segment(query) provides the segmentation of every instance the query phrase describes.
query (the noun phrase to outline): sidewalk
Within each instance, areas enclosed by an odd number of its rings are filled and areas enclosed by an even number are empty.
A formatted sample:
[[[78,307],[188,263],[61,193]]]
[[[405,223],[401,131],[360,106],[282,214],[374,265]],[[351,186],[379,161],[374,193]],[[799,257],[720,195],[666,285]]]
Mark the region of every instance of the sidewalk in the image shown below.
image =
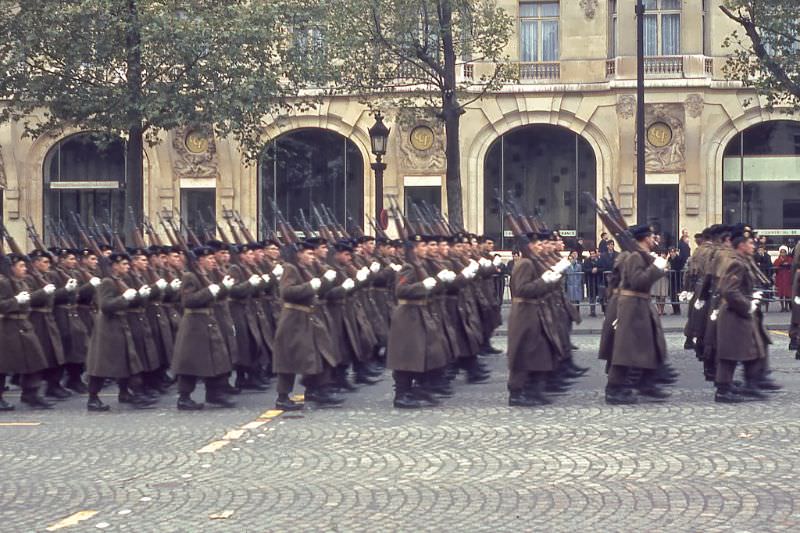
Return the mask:
[[[588,308],[581,308],[581,314],[583,319],[581,323],[573,327],[572,334],[579,335],[585,335],[600,334],[602,329],[603,317],[598,305],[598,317],[588,317]],[[790,312],[784,312],[772,311],[765,314],[765,323],[769,330],[785,331],[788,330],[791,316]],[[661,317],[663,329],[665,333],[681,333],[686,323],[686,311],[685,304],[682,308],[682,315],[673,315],[669,314]],[[507,335],[508,315],[510,311],[510,304],[503,305],[503,323],[496,332],[496,335]]]

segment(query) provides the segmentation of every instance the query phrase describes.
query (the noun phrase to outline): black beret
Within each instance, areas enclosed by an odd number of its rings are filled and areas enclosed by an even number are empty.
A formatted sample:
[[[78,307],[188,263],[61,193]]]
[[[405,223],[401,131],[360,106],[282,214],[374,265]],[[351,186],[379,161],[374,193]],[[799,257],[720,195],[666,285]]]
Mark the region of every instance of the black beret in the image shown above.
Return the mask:
[[[212,248],[205,246],[201,246],[193,249],[193,253],[196,257],[200,257],[212,255],[214,252]]]
[[[634,239],[639,240],[643,239],[653,234],[653,229],[650,225],[646,224],[638,224],[629,227],[629,230]]]
[[[109,256],[109,261],[113,264],[118,263],[124,260],[126,260],[130,261],[130,257],[127,253],[115,252]]]

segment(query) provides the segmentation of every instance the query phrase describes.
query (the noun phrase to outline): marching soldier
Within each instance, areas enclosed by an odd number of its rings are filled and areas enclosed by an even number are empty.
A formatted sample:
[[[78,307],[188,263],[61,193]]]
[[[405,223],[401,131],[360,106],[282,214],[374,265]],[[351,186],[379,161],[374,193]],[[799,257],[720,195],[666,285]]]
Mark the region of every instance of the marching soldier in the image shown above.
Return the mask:
[[[66,388],[80,394],[86,393],[87,389],[81,378],[83,372],[88,344],[88,331],[78,311],[77,302],[80,291],[93,291],[91,283],[78,268],[77,250],[62,249],[59,254],[58,266],[52,271],[52,278],[58,288],[54,294],[54,305],[53,314],[61,336],[65,361],[64,368],[67,375]]]
[[[49,409],[54,406],[40,395],[41,372],[49,368],[50,364],[45,356],[32,324],[29,319],[31,294],[25,258],[12,253],[8,258],[1,258],[8,270],[7,275],[0,275],[0,344],[2,348],[0,352],[0,411],[11,411],[15,407],[2,398],[7,374],[20,374],[20,385],[22,389],[21,401],[36,409]]]
[[[657,369],[665,363],[667,354],[666,343],[661,324],[650,293],[653,284],[660,278],[666,275],[667,261],[663,257],[650,255],[655,245],[652,229],[644,224],[629,228],[639,249],[619,258],[620,285],[616,291],[617,301],[615,330],[606,390],[606,402],[610,404],[623,404],[636,403],[637,397],[627,386],[630,369],[639,369],[641,375],[635,386],[640,395],[656,399],[664,399],[670,394],[658,386],[655,380]]]
[[[199,274],[209,278],[215,266],[213,252],[210,247],[199,247],[194,250],[198,274],[190,272],[184,273],[181,286],[183,314],[176,339],[171,369],[177,379],[179,396],[177,406],[179,410],[201,410],[204,404],[195,402],[191,397],[198,379],[204,379],[206,391],[205,402],[227,408],[235,407],[235,403],[226,396],[223,382],[227,383],[227,377],[232,370],[231,360],[218,322],[214,311],[214,303],[222,288],[216,283],[207,283],[198,276]]]

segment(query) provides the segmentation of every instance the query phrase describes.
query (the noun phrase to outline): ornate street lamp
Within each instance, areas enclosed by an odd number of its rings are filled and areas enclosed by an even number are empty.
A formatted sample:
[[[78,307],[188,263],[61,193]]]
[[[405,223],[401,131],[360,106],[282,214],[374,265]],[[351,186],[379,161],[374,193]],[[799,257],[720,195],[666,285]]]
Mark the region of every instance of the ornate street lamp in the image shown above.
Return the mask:
[[[383,123],[383,116],[379,111],[375,113],[375,123],[369,130],[371,145],[371,149],[376,158],[376,162],[372,163],[371,167],[375,173],[375,202],[376,208],[375,219],[377,224],[382,224],[383,200],[383,174],[386,168],[386,164],[381,160],[386,154],[389,134],[391,130]]]

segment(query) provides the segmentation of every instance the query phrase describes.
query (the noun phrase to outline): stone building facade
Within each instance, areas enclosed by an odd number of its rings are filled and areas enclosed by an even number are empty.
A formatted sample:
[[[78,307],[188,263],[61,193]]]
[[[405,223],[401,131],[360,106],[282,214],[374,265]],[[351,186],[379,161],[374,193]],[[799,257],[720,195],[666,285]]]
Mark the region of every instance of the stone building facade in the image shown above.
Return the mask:
[[[576,233],[593,240],[601,229],[581,192],[613,191],[625,215],[636,216],[635,135],[635,0],[585,0],[537,1],[498,0],[518,20],[507,54],[519,65],[519,81],[470,105],[462,119],[461,144],[465,221],[468,228],[501,237],[505,233],[494,196],[513,196],[519,203],[568,235]],[[752,91],[725,79],[723,39],[736,29],[719,9],[720,0],[648,0],[646,80],[646,182],[651,188],[648,215],[673,240],[681,228],[694,232],[711,223],[744,219],[775,234],[791,234],[800,221],[800,121],[784,114],[766,112]],[[161,209],[181,208],[190,217],[213,209],[218,216],[224,207],[238,209],[250,224],[269,226],[270,201],[274,199],[292,214],[313,201],[329,202],[343,218],[347,213],[362,222],[375,211],[375,192],[368,130],[374,119],[356,98],[336,97],[309,112],[281,117],[271,124],[267,135],[274,140],[260,162],[246,162],[237,144],[192,128],[169,132],[158,146],[146,148],[144,213],[152,217]],[[3,190],[3,217],[18,239],[24,236],[23,216],[42,224],[44,215],[65,218],[70,210],[119,211],[125,193],[113,188],[124,176],[113,176],[114,156],[69,143],[85,132],[69,130],[36,139],[24,139],[19,124],[0,125],[0,186]],[[383,195],[440,202],[444,197],[444,130],[435,119],[413,112],[384,109],[391,131]],[[460,76],[478,77],[492,66],[471,62],[461,66]]]

